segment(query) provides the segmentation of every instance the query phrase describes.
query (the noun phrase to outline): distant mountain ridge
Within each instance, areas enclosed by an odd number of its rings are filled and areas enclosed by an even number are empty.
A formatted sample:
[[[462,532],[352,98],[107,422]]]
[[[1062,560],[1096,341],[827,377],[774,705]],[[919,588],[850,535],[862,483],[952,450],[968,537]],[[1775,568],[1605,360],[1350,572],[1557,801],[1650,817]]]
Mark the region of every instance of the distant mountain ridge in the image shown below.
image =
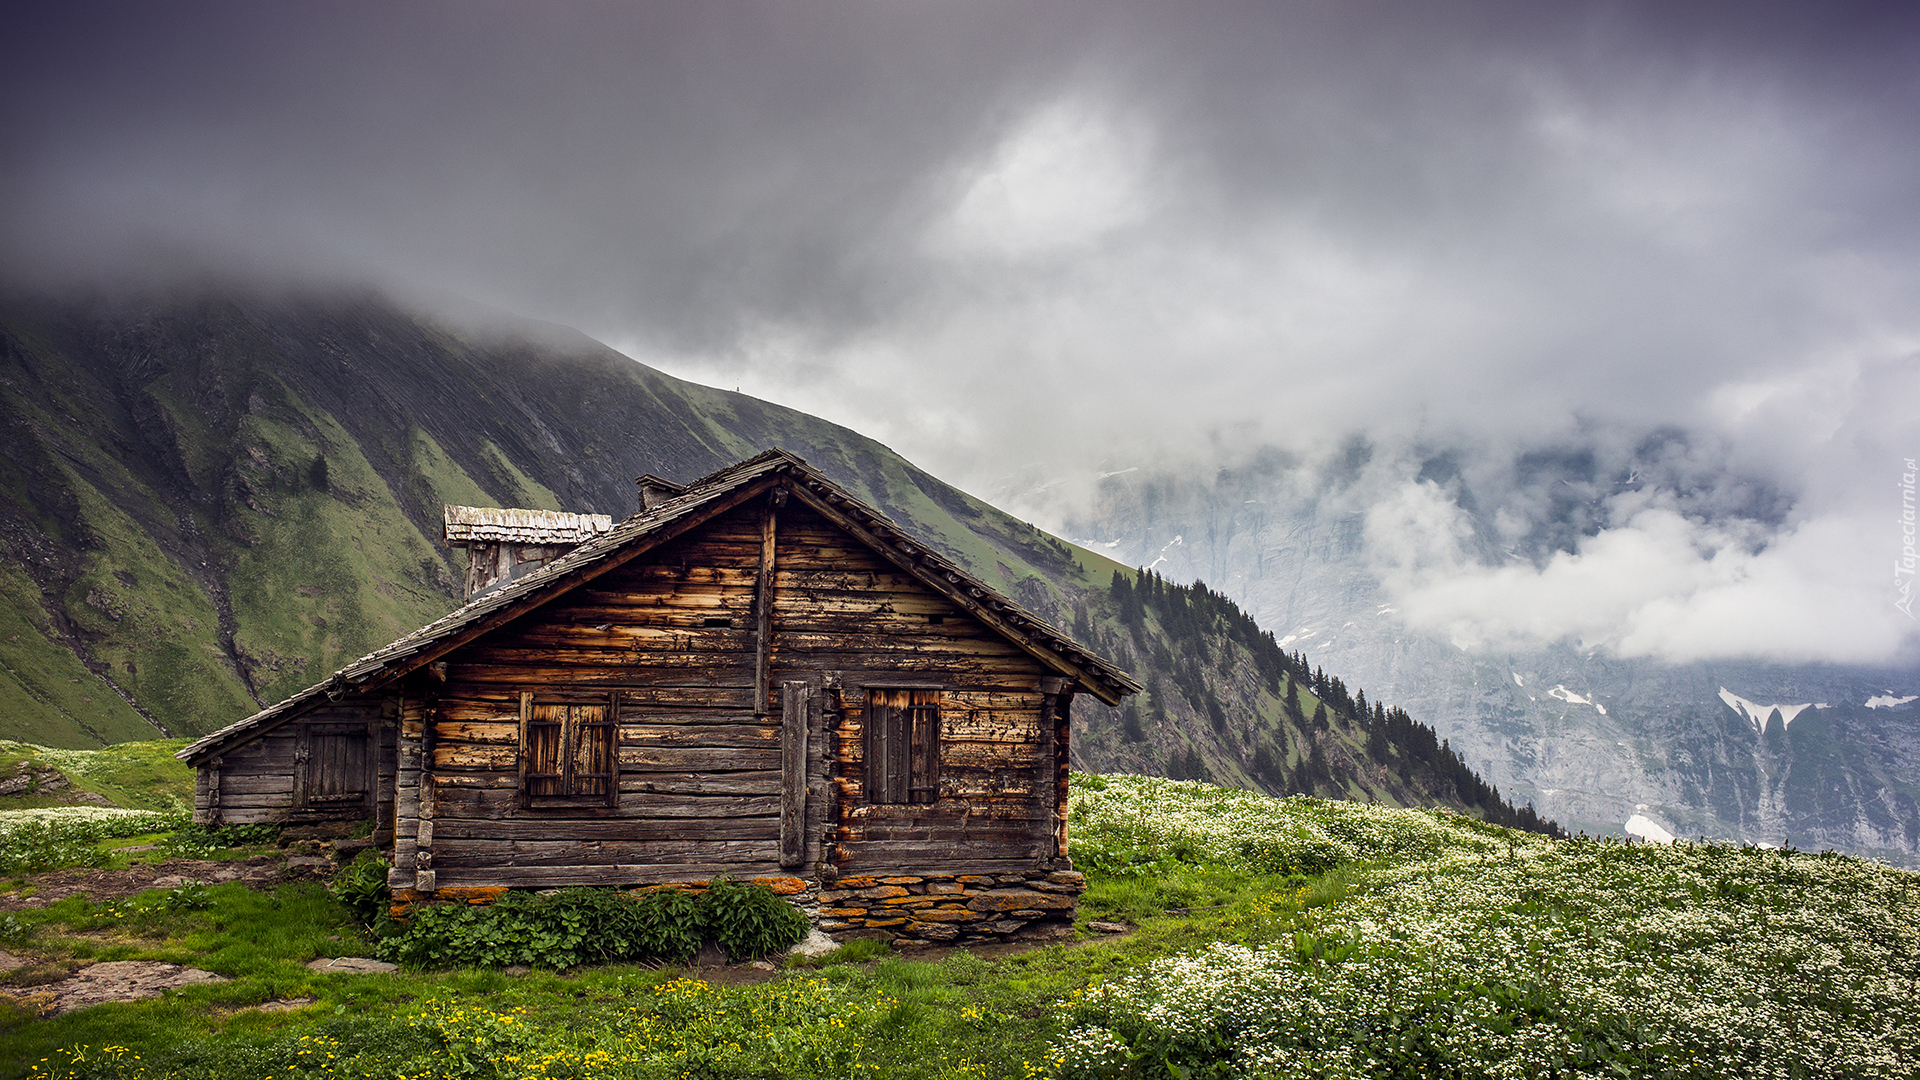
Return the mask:
[[[1667,664],[1558,645],[1519,651],[1478,647],[1410,630],[1396,619],[1392,600],[1367,562],[1362,523],[1344,489],[1352,476],[1305,478],[1296,462],[1272,461],[1220,472],[1209,481],[1137,470],[1103,479],[1094,510],[1070,524],[1069,534],[1120,558],[1154,564],[1172,580],[1203,577],[1280,637],[1432,724],[1473,768],[1517,802],[1524,801],[1571,829],[1616,836],[1631,817],[1647,817],[1681,838],[1706,837],[1871,855],[1920,866],[1920,672],[1834,665],[1725,661]]]
[[[1379,735],[1337,682],[1275,661],[1279,649],[1224,598],[1144,581],[1136,615],[1123,621],[1118,586],[1135,572],[1043,533],[933,478],[874,441],[801,412],[671,378],[572,331],[537,323],[474,330],[416,316],[376,296],[280,297],[208,293],[185,299],[80,301],[0,297],[0,620],[0,736],[73,747],[211,731],[319,680],[348,661],[450,611],[462,567],[440,541],[443,503],[627,515],[638,507],[632,478],[648,472],[684,482],[774,445],[793,451],[997,588],[1130,665],[1151,690],[1129,713],[1077,701],[1076,766],[1167,772],[1260,788],[1459,808],[1534,827],[1410,716],[1384,713]],[[1176,658],[1163,641],[1170,633],[1192,648]]]

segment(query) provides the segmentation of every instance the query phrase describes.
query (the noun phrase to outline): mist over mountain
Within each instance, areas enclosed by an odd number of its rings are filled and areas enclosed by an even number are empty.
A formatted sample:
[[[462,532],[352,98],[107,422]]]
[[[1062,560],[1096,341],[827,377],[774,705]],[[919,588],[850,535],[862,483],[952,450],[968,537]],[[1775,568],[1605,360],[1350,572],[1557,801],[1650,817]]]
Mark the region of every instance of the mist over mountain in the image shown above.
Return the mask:
[[[1901,485],[1920,449],[1920,8],[1904,4],[1441,1],[1425,4],[1076,3],[511,6],[99,1],[25,8],[0,77],[0,279],[24,289],[288,293],[374,286],[436,311],[461,345],[525,363],[519,383],[401,364],[388,376],[367,334],[250,305],[247,330],[181,338],[221,356],[204,377],[115,314],[103,343],[23,330],[23,355],[132,356],[81,366],[14,428],[12,543],[26,566],[61,564],[47,632],[118,640],[183,714],[282,685],[353,635],[411,620],[446,570],[421,507],[442,490],[610,507],[629,457],[604,422],[660,460],[733,457],[730,431],[794,438],[770,402],[859,431],[1004,512],[1216,591],[1320,658],[1374,627],[1357,684],[1390,684],[1490,769],[1610,829],[1642,801],[1677,828],[1808,842],[1797,824],[1839,806],[1823,834],[1903,851],[1909,760],[1903,699],[1920,658]],[[302,469],[365,501],[292,499],[340,537],[382,520],[381,584],[349,611],[307,610],[216,585],[274,539]],[[692,426],[611,402],[624,387],[512,351],[455,294],[580,329],[658,372],[746,393],[687,392],[729,419]],[[1169,730],[1110,749],[1141,768],[1200,761],[1239,781],[1257,745],[1172,688]],[[173,625],[214,628],[175,654],[141,653],[115,584],[124,572]],[[180,574],[126,564],[88,577],[79,555],[149,534]],[[319,376],[289,399],[232,355],[323,371],[332,351],[350,388]],[[36,684],[103,702],[50,654]],[[192,397],[119,372],[154,355]],[[371,329],[416,358],[447,344],[381,324]],[[483,401],[519,418],[487,428],[445,401]],[[267,639],[249,628],[248,606],[298,614]],[[1809,767],[1824,724],[1845,774]],[[367,467],[315,450],[352,441]]]
[[[775,444],[796,452],[989,583],[1138,674],[1148,691],[1119,709],[1077,699],[1074,764],[1224,781],[1266,791],[1458,808],[1491,821],[1552,832],[1532,809],[1506,800],[1423,722],[1281,645],[1227,599],[1202,587],[1178,587],[1057,539],[937,480],[866,437],[793,410],[670,378],[567,329],[470,309],[462,321],[422,317],[375,295],[200,291],[162,296],[0,296],[0,669],[0,735],[67,747],[214,730],[321,679],[350,660],[452,610],[463,569],[440,536],[446,502],[627,514],[638,507],[631,478],[645,471],[685,482]]]
[[[1629,817],[1644,814],[1676,834],[1868,852],[1912,863],[1920,848],[1920,679],[1908,653],[1883,647],[1899,639],[1886,529],[1869,543],[1886,557],[1843,570],[1873,583],[1858,590],[1858,609],[1842,613],[1806,606],[1790,577],[1792,504],[1777,488],[1729,467],[1676,432],[1655,432],[1612,458],[1604,445],[1561,447],[1492,462],[1457,451],[1402,456],[1358,441],[1330,464],[1271,455],[1203,481],[1148,469],[1117,472],[1099,481],[1097,502],[1067,530],[1080,543],[1179,580],[1197,576],[1236,599],[1287,647],[1300,648],[1429,721],[1489,780],[1570,827],[1615,836]],[[1653,506],[1681,536],[1666,563],[1647,539],[1667,525],[1647,523]],[[1606,544],[1640,544],[1629,565],[1588,571],[1582,561],[1607,559]]]

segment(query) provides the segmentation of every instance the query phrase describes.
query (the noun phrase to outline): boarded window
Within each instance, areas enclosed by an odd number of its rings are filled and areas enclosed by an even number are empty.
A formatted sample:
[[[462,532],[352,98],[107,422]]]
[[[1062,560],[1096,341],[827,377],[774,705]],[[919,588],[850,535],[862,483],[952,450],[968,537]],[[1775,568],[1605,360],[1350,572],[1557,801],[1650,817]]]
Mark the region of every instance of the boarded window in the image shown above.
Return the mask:
[[[885,804],[932,803],[938,799],[940,723],[938,689],[869,689],[865,749],[866,788],[869,802]]]
[[[297,804],[300,808],[318,810],[332,808],[354,810],[370,803],[372,776],[369,732],[365,723],[308,722],[302,726],[296,757],[298,765]]]
[[[523,800],[530,804],[559,802],[616,805],[618,792],[617,719],[608,701],[547,701],[522,693],[521,782]]]

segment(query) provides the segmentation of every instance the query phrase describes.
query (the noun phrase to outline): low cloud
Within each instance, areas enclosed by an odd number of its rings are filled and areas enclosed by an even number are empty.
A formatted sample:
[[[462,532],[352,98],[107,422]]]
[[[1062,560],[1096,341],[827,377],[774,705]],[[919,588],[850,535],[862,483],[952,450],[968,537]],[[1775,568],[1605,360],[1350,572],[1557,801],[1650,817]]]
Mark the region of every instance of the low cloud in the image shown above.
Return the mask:
[[[1538,563],[1514,558],[1490,564],[1471,553],[1475,531],[1470,517],[1437,483],[1409,483],[1366,512],[1368,552],[1404,623],[1470,648],[1520,649],[1564,641],[1626,657],[1649,657],[1671,662],[1736,658],[1888,665],[1907,656],[1916,638],[1911,622],[1892,606],[1890,542],[1898,533],[1889,520],[1836,515],[1800,521],[1774,531],[1749,520],[1702,521],[1637,493],[1615,497],[1605,516],[1617,521]]]
[[[1141,466],[1200,482],[1251,458],[1338,458],[1355,435],[1405,467],[1376,498],[1381,571],[1434,622],[1484,637],[1569,635],[1635,655],[1703,655],[1711,638],[1758,655],[1885,656],[1895,647],[1860,582],[1886,502],[1885,469],[1920,450],[1920,277],[1919,11],[1763,2],[1581,5],[1473,0],[1419,4],[885,3],[690,5],[282,4],[189,0],[174,4],[32,4],[10,26],[17,48],[0,74],[0,277],[36,286],[204,277],[262,283],[367,282],[416,294],[447,293],[581,329],[669,372],[779,400],[873,434],[939,475],[1053,525],[1099,473]],[[1402,552],[1391,534],[1453,503],[1471,530],[1452,550]]]

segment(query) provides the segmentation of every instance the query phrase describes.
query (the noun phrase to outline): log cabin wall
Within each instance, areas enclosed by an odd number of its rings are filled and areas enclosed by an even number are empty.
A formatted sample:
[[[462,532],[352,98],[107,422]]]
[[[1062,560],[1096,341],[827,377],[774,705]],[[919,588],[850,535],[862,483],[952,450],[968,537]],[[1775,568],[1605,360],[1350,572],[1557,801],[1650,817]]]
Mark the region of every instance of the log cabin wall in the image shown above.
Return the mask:
[[[376,819],[378,828],[391,827],[395,732],[392,704],[378,700],[324,702],[291,717],[254,738],[228,748],[196,773],[194,819],[204,824],[274,824],[297,826]]]
[[[764,715],[755,715],[754,600],[763,510],[757,505],[734,510],[686,537],[675,539],[445,657],[444,678],[415,676],[408,695],[419,698],[419,722],[405,730],[427,768],[402,775],[404,817],[408,783],[418,790],[414,844],[397,844],[394,885],[419,891],[706,880],[722,872],[737,878],[787,877],[795,871],[781,866],[782,690],[775,683]],[[529,799],[521,777],[522,711],[526,694],[533,708],[572,705],[609,710],[617,721],[617,800]],[[814,754],[807,775],[808,785],[826,790],[825,760]],[[821,717],[807,717],[815,747],[822,742]],[[809,865],[820,857],[817,828],[804,858]]]
[[[405,896],[483,896],[507,887],[702,881],[719,874],[771,881],[788,893],[824,881],[841,917],[821,922],[841,931],[908,925],[904,918],[854,917],[849,889],[831,889],[836,879],[873,880],[883,903],[936,890],[949,920],[1023,926],[999,916],[1014,908],[1047,907],[1043,920],[1070,919],[1076,875],[1058,872],[1057,775],[1065,746],[1059,680],[1029,655],[808,506],[781,493],[742,504],[459,649],[405,683],[396,789],[399,813],[392,884]],[[939,703],[938,793],[931,803],[876,804],[867,797],[864,740],[871,691],[902,688],[933,694]],[[569,797],[531,797],[522,735],[544,723],[551,738],[578,715],[596,723],[602,709],[617,720],[615,800],[589,779]],[[1042,905],[1015,883],[1047,883],[1055,899]],[[806,751],[783,783],[783,745]],[[964,910],[967,903],[999,905],[986,914]],[[772,603],[756,604],[764,582]]]
[[[812,510],[795,502],[779,518],[772,663],[782,677],[829,672],[838,685],[832,866],[847,875],[897,872],[1019,873],[1053,859],[1052,798],[1050,740],[1042,740],[1043,681],[1050,675],[1036,660]],[[873,690],[920,687],[938,693],[938,793],[932,803],[877,804],[867,796],[866,732]]]

